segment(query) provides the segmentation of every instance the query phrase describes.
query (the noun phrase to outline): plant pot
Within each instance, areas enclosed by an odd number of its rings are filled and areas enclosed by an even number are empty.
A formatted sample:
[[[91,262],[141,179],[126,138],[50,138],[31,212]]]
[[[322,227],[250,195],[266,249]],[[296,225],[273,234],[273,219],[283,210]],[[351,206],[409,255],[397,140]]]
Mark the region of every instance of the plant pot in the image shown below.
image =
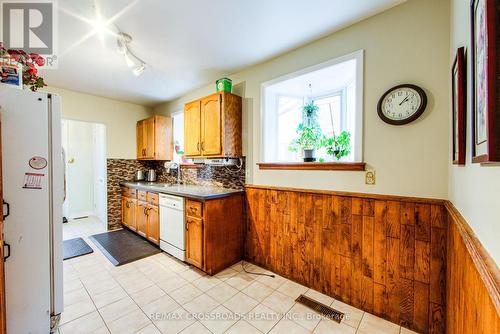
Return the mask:
[[[306,162],[312,162],[316,161],[315,154],[315,149],[304,149],[303,152],[303,161]]]

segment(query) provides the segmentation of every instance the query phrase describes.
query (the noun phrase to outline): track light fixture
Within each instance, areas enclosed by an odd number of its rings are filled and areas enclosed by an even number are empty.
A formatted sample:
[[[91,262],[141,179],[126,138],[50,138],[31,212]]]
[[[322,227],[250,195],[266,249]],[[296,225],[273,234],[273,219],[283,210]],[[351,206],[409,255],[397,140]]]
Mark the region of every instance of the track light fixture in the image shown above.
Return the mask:
[[[133,68],[132,72],[136,76],[140,76],[144,72],[146,68],[146,64],[143,60],[138,57],[130,50],[129,45],[132,41],[132,37],[129,35],[120,31],[119,31],[117,35],[117,52],[124,56],[126,64],[129,68]]]

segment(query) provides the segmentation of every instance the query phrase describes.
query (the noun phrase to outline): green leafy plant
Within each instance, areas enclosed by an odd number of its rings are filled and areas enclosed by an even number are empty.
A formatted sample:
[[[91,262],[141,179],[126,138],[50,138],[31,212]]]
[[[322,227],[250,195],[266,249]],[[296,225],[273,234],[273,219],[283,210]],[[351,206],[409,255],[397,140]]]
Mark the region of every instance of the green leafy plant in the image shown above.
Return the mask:
[[[351,135],[348,131],[343,131],[338,135],[333,134],[331,137],[323,136],[321,146],[326,148],[327,154],[333,156],[338,160],[345,156],[349,155],[351,151],[351,147],[350,140]]]
[[[303,107],[302,115],[303,123],[304,125],[312,127],[319,127],[318,118],[317,111],[318,113],[319,107],[320,106],[315,105],[314,102],[310,102],[312,103],[305,104]]]
[[[320,128],[313,127],[304,125],[302,122],[297,128],[297,132],[298,136],[291,142],[289,146],[289,150],[293,152],[297,152],[301,149],[317,149],[321,147],[322,139],[322,133]]]

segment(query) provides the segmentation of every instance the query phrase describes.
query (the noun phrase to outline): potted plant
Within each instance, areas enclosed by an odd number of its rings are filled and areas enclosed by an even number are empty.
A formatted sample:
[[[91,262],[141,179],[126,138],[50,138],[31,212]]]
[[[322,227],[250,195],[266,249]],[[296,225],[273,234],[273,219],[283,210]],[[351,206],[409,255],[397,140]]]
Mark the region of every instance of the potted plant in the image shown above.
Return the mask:
[[[350,133],[346,131],[343,131],[338,135],[333,134],[331,137],[324,136],[322,139],[322,144],[321,146],[325,147],[327,154],[334,157],[336,160],[340,160],[342,157],[347,156],[351,152],[350,137]]]
[[[305,125],[302,123],[297,127],[297,132],[298,136],[290,143],[289,150],[293,152],[298,152],[301,148],[303,151],[303,158],[304,162],[311,162],[316,161],[315,154],[315,150],[321,147],[322,143],[322,133],[320,127],[314,127]]]

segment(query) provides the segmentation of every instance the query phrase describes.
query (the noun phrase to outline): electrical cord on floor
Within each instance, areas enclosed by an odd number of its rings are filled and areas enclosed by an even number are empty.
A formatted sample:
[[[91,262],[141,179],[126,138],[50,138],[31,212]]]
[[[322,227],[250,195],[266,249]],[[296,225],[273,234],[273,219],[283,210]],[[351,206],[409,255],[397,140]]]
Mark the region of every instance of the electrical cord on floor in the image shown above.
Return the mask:
[[[248,274],[264,276],[269,276],[267,277],[275,278],[275,275],[273,274],[259,273],[255,272],[251,272],[246,269],[244,265],[245,261],[241,261],[241,265],[244,272]]]

